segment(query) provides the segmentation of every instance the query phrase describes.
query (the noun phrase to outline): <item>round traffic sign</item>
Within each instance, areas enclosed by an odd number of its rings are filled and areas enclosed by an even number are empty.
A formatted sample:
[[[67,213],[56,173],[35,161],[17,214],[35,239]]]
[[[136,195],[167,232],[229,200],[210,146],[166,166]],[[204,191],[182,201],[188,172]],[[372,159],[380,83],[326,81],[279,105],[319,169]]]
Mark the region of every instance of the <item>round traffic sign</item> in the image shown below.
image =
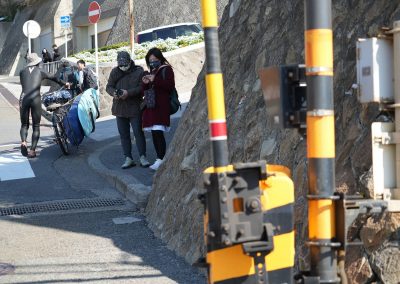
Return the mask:
[[[23,26],[23,32],[26,37],[33,38],[37,38],[40,34],[41,33],[41,29],[39,23],[35,21],[31,20],[27,21],[26,21]]]
[[[93,1],[89,4],[88,13],[88,18],[90,23],[94,24],[98,22],[100,18],[101,13],[101,9],[99,4],[95,1]]]

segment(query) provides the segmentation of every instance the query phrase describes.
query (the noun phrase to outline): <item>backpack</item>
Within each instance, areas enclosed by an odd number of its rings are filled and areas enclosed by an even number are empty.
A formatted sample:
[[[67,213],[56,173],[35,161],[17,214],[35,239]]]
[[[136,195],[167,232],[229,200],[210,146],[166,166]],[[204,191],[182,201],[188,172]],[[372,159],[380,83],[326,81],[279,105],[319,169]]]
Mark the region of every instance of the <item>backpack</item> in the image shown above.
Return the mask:
[[[170,95],[170,115],[172,115],[176,113],[180,108],[181,110],[181,102],[180,104],[178,93],[175,87],[171,90]],[[165,80],[165,68],[162,68],[162,71],[161,71],[163,79]]]
[[[85,68],[84,71],[84,79],[83,86],[84,84],[84,89],[83,91],[89,88],[98,89],[97,82],[97,77],[94,72],[91,68]]]

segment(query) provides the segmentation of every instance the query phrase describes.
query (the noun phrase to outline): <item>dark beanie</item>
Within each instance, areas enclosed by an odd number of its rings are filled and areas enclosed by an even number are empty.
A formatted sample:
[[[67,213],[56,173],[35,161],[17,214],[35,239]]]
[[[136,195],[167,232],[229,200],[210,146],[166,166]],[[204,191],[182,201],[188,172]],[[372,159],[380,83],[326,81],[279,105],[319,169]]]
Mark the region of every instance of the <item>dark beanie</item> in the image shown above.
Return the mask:
[[[118,66],[124,66],[129,65],[130,61],[131,63],[131,58],[128,52],[124,51],[119,51],[117,56],[117,60]]]

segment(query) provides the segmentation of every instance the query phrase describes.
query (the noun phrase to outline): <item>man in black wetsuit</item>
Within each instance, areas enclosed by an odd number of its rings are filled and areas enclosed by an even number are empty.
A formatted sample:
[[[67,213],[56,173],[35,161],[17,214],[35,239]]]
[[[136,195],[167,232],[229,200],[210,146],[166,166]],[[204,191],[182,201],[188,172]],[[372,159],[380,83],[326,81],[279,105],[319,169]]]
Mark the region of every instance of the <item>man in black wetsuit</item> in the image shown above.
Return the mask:
[[[22,91],[20,99],[20,111],[21,127],[20,131],[21,143],[21,154],[30,158],[36,157],[36,153],[35,151],[40,135],[40,129],[41,111],[42,113],[40,90],[42,80],[47,79],[54,81],[60,84],[66,84],[63,80],[59,79],[54,75],[48,73],[38,67],[39,63],[43,60],[35,53],[32,53],[27,56],[27,66],[20,73],[20,82],[22,87]],[[32,126],[33,130],[32,137],[32,141],[29,153],[28,154],[26,138],[27,139],[29,124],[29,113],[31,113],[32,119]]]

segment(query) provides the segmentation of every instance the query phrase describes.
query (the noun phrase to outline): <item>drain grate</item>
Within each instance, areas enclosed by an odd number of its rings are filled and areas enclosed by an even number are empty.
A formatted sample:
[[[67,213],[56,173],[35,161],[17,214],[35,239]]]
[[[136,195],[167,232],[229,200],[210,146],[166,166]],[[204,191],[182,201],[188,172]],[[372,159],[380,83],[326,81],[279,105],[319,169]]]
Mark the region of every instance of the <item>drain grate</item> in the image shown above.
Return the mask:
[[[6,263],[0,263],[0,276],[10,274],[14,272],[15,271],[15,267],[13,265]]]
[[[125,201],[121,199],[114,199],[98,198],[96,199],[88,199],[72,200],[58,201],[42,203],[38,203],[26,205],[19,205],[11,207],[4,208],[0,208],[0,216],[20,215],[32,213],[49,212],[70,210],[77,209],[86,209],[104,207],[116,206],[120,206],[125,205]]]

